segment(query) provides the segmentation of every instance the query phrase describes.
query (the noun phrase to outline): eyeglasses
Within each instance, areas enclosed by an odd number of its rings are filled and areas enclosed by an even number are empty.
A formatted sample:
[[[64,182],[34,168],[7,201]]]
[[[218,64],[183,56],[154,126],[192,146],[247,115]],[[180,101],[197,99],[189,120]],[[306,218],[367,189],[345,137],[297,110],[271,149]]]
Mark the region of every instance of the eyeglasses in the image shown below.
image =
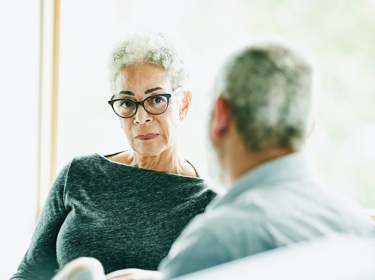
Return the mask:
[[[142,101],[136,101],[129,99],[125,98],[121,98],[113,99],[109,100],[108,103],[112,108],[117,115],[122,118],[130,118],[134,116],[137,112],[139,105],[143,105],[142,106],[146,112],[152,115],[159,115],[164,113],[167,109],[169,105],[169,100],[173,94],[177,92],[181,87],[171,93],[159,94],[154,95],[147,98]]]

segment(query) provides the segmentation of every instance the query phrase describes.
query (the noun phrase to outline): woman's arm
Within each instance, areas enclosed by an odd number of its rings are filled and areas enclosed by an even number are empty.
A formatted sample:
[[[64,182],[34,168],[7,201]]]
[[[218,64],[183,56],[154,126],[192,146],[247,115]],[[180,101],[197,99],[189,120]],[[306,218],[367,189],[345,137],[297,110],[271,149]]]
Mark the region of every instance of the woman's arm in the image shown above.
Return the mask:
[[[56,251],[56,244],[57,236],[67,214],[64,204],[65,177],[68,170],[68,166],[66,166],[57,177],[50,191],[38,221],[29,247],[23,259],[20,264],[16,273],[12,276],[11,280],[22,279],[51,279],[59,267],[57,262]]]

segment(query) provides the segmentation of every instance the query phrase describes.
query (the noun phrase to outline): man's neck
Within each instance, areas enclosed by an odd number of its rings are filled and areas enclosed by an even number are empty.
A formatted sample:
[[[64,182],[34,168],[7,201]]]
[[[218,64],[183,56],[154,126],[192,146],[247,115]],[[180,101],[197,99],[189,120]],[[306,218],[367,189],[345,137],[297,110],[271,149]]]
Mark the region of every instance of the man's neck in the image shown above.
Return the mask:
[[[259,152],[254,152],[248,151],[241,140],[237,138],[234,143],[227,143],[228,146],[226,148],[221,154],[223,177],[224,184],[227,189],[231,188],[235,182],[243,175],[264,163],[295,152],[297,151],[279,147],[270,148],[266,150]]]
[[[236,168],[233,173],[232,178],[232,183],[240,177],[244,175],[244,174],[261,165],[267,162],[278,158],[292,153],[294,152],[287,149],[279,148],[271,148],[264,151],[257,153],[248,153],[246,158],[245,156],[243,160],[244,164],[241,165]]]

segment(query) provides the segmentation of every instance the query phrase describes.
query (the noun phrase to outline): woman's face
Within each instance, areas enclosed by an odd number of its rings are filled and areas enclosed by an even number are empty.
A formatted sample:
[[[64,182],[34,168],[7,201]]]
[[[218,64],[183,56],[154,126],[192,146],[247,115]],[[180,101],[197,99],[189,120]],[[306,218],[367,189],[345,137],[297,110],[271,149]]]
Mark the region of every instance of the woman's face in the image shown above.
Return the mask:
[[[177,141],[178,129],[178,125],[180,121],[178,103],[175,96],[172,95],[169,101],[169,105],[167,109],[163,114],[157,115],[152,115],[145,111],[143,107],[139,104],[137,112],[133,117],[127,118],[120,118],[121,126],[125,134],[132,149],[139,154],[145,156],[154,156],[174,147]],[[167,72],[161,67],[146,63],[141,63],[122,68],[116,79],[116,94],[121,93],[121,98],[127,98],[136,101],[142,101],[148,97],[158,94],[169,93],[173,91],[171,80]]]

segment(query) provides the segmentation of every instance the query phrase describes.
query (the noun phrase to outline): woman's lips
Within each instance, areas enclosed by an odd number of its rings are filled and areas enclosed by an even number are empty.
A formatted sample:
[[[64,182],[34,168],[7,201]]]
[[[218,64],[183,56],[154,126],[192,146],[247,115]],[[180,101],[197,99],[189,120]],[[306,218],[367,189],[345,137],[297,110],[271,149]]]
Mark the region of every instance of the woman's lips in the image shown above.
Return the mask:
[[[137,135],[135,138],[139,140],[150,140],[155,138],[159,135],[158,134],[150,133],[149,134],[141,135]]]

